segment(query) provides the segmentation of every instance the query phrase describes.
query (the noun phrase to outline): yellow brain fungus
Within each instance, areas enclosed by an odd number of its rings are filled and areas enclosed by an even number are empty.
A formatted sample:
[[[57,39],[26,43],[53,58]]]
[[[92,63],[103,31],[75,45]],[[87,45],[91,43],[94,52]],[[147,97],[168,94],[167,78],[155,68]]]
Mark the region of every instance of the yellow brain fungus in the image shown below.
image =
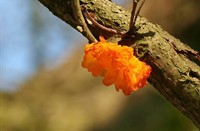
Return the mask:
[[[151,72],[151,67],[145,63],[141,61],[133,55],[133,50],[131,47],[118,45],[117,43],[112,43],[106,42],[104,38],[100,36],[100,42],[88,44],[85,47],[84,54],[85,52],[84,58],[82,62],[82,66],[85,68],[95,76],[100,76],[104,77],[103,80],[103,84],[107,86],[112,85],[110,84],[115,84],[116,89],[118,92],[120,88],[121,89],[125,95],[130,95],[131,91],[135,91],[139,88],[141,88],[146,85],[147,81],[147,79],[149,76]]]

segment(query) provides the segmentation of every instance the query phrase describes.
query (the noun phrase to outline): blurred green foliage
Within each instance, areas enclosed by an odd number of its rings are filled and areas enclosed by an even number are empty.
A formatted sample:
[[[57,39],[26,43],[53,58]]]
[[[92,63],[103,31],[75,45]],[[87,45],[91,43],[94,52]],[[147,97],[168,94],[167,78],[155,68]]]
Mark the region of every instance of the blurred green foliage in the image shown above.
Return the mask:
[[[107,87],[102,86],[101,80],[97,78],[93,78],[87,71],[79,66],[81,64],[82,54],[76,52],[70,60],[55,70],[42,70],[33,78],[26,83],[24,85],[18,92],[11,94],[1,93],[0,120],[2,131],[130,131],[155,131],[159,130],[166,131],[179,131],[183,130],[188,131],[197,131],[197,129],[190,120],[183,115],[162,97],[157,92],[153,87],[145,87],[133,93],[129,96],[124,96],[122,92],[116,92],[113,86]]]

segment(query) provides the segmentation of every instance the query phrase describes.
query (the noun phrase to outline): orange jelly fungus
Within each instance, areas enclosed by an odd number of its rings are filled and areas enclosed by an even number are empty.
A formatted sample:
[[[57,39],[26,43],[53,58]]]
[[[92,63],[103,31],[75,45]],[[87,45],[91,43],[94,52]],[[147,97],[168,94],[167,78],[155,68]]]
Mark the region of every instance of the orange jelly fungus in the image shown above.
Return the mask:
[[[95,76],[103,76],[103,84],[107,86],[112,85],[110,84],[115,84],[116,89],[118,92],[120,88],[121,89],[125,95],[130,95],[132,91],[136,91],[139,88],[141,88],[146,85],[147,81],[147,79],[149,76],[151,72],[151,67],[145,63],[136,58],[133,54],[133,50],[131,47],[118,45],[117,43],[112,43],[106,42],[104,38],[100,36],[100,42],[95,43],[87,44],[84,51],[85,52],[84,59],[81,65],[85,68]]]

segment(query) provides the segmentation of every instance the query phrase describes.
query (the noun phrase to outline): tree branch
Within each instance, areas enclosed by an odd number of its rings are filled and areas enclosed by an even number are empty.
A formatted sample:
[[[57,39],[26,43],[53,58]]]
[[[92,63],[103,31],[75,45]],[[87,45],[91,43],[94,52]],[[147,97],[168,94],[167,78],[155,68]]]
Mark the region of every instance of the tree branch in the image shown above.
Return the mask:
[[[159,25],[153,24],[143,17],[139,17],[136,22],[136,28],[137,30],[134,37],[127,38],[121,39],[121,36],[102,30],[94,25],[88,25],[89,29],[96,38],[102,34],[111,41],[118,41],[119,43],[128,45],[134,47],[135,53],[139,59],[144,61],[151,66],[153,70],[149,81],[160,93],[178,109],[191,119],[198,128],[200,128],[200,68],[195,61],[199,61],[200,57],[197,52],[181,42],[163,30]],[[130,12],[127,11],[108,0],[81,0],[81,5],[85,7],[88,11],[94,15],[96,20],[100,23],[106,27],[109,27],[118,31],[127,31],[129,28]],[[71,6],[71,0],[39,0],[42,4],[48,8],[51,12],[69,24],[80,32],[76,27],[79,25]]]

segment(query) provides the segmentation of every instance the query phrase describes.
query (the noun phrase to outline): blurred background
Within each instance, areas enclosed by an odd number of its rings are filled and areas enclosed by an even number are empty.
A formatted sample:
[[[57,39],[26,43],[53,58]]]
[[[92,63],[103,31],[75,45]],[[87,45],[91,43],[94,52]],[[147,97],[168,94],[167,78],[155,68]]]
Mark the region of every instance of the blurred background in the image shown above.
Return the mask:
[[[122,92],[116,92],[114,86],[106,87],[102,85],[101,78],[94,78],[86,70],[81,67],[81,63],[83,55],[83,48],[87,41],[85,38],[71,27],[55,16],[45,7],[37,1],[25,0],[18,0],[12,1],[4,0],[0,0],[0,130],[3,131],[155,131],[159,130],[166,131],[196,131],[198,130],[189,119],[182,114],[174,107],[153,88],[149,85],[133,93],[129,96],[124,96]],[[168,32],[189,45],[195,50],[199,51],[200,47],[199,43],[200,39],[200,0],[152,0],[145,3],[140,15],[144,16],[154,23],[161,25]],[[131,11],[131,0],[112,0],[116,3]]]

